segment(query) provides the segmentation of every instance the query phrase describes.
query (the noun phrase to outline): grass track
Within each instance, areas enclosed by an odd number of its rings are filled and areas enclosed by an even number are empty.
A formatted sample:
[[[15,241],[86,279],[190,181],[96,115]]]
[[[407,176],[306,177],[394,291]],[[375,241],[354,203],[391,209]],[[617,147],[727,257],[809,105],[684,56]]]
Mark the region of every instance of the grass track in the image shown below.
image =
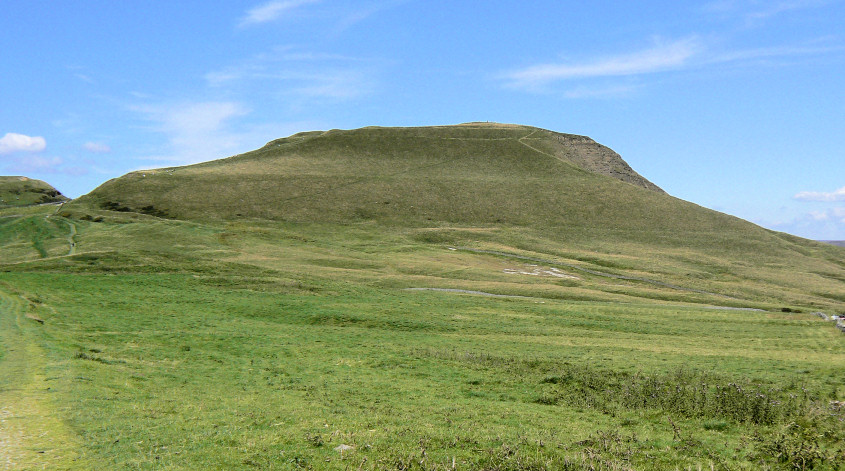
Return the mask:
[[[0,356],[0,429],[0,467],[7,469],[33,470],[40,469],[85,469],[85,463],[78,460],[80,445],[76,437],[63,421],[63,414],[57,409],[52,396],[55,386],[66,381],[56,369],[50,368],[45,354],[39,345],[43,341],[38,331],[42,326],[35,320],[25,316],[26,304],[22,299],[4,293],[0,290]]]

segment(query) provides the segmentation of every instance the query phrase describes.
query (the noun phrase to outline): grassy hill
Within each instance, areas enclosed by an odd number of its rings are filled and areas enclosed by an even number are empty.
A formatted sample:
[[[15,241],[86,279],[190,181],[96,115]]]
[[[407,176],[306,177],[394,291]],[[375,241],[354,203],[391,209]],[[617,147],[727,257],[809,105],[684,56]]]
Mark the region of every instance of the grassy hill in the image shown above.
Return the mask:
[[[420,470],[838,469],[845,467],[845,352],[842,333],[816,313],[845,314],[845,249],[774,232],[667,195],[631,170],[615,153],[588,139],[523,126],[476,124],[429,128],[373,128],[296,134],[249,153],[198,165],[130,173],[63,207],[0,208],[0,444],[0,462],[14,469],[301,469]]]
[[[69,200],[46,182],[41,181],[19,176],[0,176],[0,208],[7,207],[16,207],[50,203],[59,203]]]
[[[674,198],[637,174],[614,152],[585,137],[562,134],[526,126],[472,123],[466,125],[413,128],[366,128],[347,131],[305,132],[271,142],[257,151],[192,166],[134,172],[108,182],[68,206],[67,213],[99,218],[122,213],[140,213],[162,218],[211,222],[269,220],[294,224],[370,224],[374,231],[417,230],[417,240],[561,257],[630,276],[638,276],[760,303],[799,304],[806,308],[830,309],[841,303],[842,257],[840,249],[767,230],[742,220]],[[760,286],[738,289],[735,276]]]
[[[660,201],[661,190],[634,172],[617,154],[585,137],[560,134],[529,127],[483,124],[420,128],[367,128],[355,130],[302,133],[269,143],[261,149],[227,159],[192,166],[135,172],[106,183],[81,199],[105,209],[126,209],[180,219],[213,219],[262,218],[274,220],[344,222],[367,219],[403,225],[425,225],[432,221],[475,224],[569,224],[588,218],[610,219],[636,205]],[[598,208],[575,210],[581,201],[604,200],[612,213],[585,213]],[[616,208],[628,198],[635,199],[625,207]],[[617,184],[621,181],[632,183],[623,187]]]

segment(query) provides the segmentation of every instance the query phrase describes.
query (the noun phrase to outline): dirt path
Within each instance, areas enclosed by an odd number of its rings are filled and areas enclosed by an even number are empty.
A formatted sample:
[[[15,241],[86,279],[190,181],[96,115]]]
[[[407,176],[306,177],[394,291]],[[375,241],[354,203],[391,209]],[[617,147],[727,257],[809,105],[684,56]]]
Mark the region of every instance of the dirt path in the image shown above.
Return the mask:
[[[70,231],[69,235],[67,239],[69,244],[69,250],[67,255],[70,256],[76,254],[76,242],[75,238],[77,234],[77,228],[75,224],[71,221],[65,220],[70,227]]]
[[[75,437],[57,415],[51,397],[51,385],[56,386],[55,378],[47,380],[47,357],[39,345],[40,333],[36,330],[45,328],[36,321],[26,318],[24,301],[19,297],[8,295],[0,290],[0,469],[85,469],[85,464],[78,460]]]
[[[416,287],[412,288],[404,288],[408,291],[431,291],[455,293],[476,295],[489,297],[504,298],[531,299],[540,299],[531,297],[518,295],[507,295],[490,293],[479,291],[461,289],[445,288],[437,288]]]
[[[516,140],[524,146],[536,152],[566,163],[570,163],[559,157],[536,148],[532,146],[526,142],[524,140],[529,138],[539,130],[535,130],[527,135],[520,138]]]

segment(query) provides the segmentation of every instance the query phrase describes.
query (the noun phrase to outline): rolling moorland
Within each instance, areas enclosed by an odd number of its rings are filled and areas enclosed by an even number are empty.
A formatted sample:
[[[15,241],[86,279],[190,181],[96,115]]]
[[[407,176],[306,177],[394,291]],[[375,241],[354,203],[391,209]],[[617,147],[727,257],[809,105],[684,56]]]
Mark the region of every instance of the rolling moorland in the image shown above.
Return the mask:
[[[845,314],[845,248],[774,232],[671,196],[635,172],[613,151],[587,138],[518,125],[472,123],[455,126],[305,132],[271,142],[257,151],[191,166],[134,172],[107,182],[85,196],[60,204],[37,200],[0,208],[0,465],[13,469],[321,469],[447,470],[634,469],[845,469],[845,335],[824,317]],[[2,177],[0,195],[24,195],[20,177]]]

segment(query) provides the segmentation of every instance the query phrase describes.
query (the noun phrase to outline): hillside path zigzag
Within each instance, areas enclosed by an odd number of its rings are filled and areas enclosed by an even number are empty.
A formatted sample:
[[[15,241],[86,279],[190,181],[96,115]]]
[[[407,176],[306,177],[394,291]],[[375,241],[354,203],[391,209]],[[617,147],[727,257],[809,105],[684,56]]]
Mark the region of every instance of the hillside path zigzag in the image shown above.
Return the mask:
[[[538,131],[536,129],[527,135],[521,138],[517,139],[517,142],[530,149],[536,152],[541,154],[555,159],[565,163],[569,163],[567,161],[557,156],[548,153],[536,148],[524,141],[529,138]]]

